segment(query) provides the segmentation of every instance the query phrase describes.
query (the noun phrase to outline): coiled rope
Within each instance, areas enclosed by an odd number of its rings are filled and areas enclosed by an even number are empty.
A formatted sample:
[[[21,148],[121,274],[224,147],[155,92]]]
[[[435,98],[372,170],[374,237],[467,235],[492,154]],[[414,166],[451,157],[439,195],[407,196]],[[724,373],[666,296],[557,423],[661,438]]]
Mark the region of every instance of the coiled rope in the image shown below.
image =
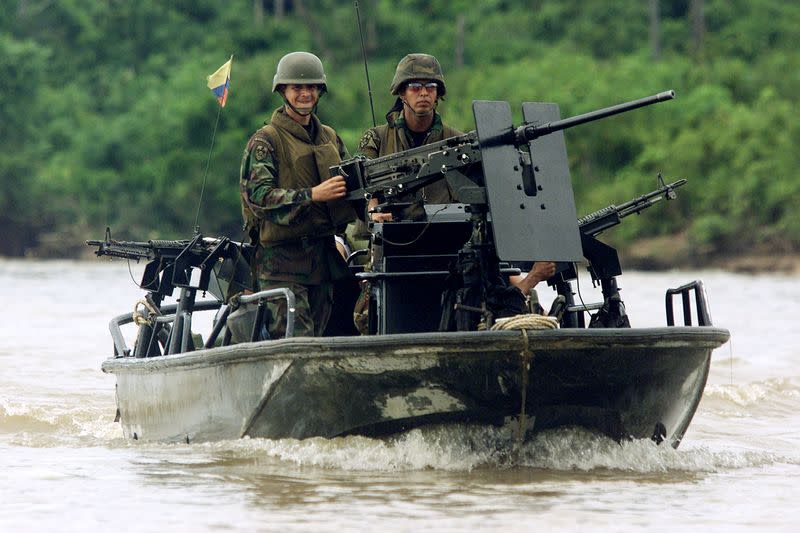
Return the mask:
[[[133,321],[137,326],[148,325],[152,326],[155,321],[155,317],[161,313],[149,302],[146,300],[138,300],[135,304],[132,316]],[[139,311],[140,306],[144,307],[144,313]]]
[[[554,317],[535,314],[524,314],[511,317],[497,319],[490,329],[493,330],[533,330],[554,329],[558,329],[558,319]]]

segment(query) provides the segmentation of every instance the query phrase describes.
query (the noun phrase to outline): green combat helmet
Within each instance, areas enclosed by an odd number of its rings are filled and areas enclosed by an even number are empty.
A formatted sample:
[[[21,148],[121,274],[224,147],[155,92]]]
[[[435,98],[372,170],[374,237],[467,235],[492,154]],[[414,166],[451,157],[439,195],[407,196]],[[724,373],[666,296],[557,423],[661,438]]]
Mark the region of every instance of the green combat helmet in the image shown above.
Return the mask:
[[[275,92],[279,85],[294,84],[314,84],[322,86],[322,93],[327,91],[326,77],[321,60],[316,55],[306,52],[292,52],[282,57],[277,66],[276,73],[273,79],[272,92]]]
[[[394,95],[398,95],[400,91],[400,87],[406,82],[416,79],[430,79],[435,81],[439,84],[438,97],[444,97],[446,90],[442,69],[440,64],[434,56],[427,54],[416,53],[407,55],[398,63],[395,74],[390,86],[390,92]]]

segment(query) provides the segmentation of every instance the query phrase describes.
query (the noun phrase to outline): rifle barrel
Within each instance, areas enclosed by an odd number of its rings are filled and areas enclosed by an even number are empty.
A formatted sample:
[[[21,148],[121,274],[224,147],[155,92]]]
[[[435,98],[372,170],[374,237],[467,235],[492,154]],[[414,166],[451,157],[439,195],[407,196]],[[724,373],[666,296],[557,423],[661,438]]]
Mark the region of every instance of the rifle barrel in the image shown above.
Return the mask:
[[[639,213],[655,204],[663,198],[671,199],[675,197],[673,190],[687,183],[687,179],[679,179],[674,182],[664,186],[619,205],[610,205],[580,218],[578,222],[581,232],[587,235],[594,236],[620,223],[622,219],[635,213]]]
[[[624,203],[617,207],[622,217],[638,212],[647,207],[660,200],[677,188],[687,183],[687,179],[679,179],[674,182],[659,188],[646,194]]]

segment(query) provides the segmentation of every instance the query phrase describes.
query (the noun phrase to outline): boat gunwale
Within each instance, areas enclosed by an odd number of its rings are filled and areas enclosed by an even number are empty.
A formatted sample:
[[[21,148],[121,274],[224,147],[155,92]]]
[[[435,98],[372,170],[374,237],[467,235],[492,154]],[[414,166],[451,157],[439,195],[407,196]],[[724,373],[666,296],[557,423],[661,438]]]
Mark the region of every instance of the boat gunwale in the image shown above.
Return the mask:
[[[117,357],[106,359],[100,368],[106,373],[149,373],[161,371],[184,370],[200,367],[222,365],[267,359],[337,359],[349,357],[383,357],[388,349],[395,351],[394,356],[430,356],[448,352],[466,355],[471,353],[504,352],[523,349],[525,341],[519,330],[444,332],[393,334],[376,336],[323,337],[299,337],[246,343],[147,358]],[[728,341],[730,334],[726,329],[707,326],[664,326],[648,328],[562,329],[548,330],[526,330],[529,350],[592,350],[624,347],[629,348],[638,347],[716,349]]]

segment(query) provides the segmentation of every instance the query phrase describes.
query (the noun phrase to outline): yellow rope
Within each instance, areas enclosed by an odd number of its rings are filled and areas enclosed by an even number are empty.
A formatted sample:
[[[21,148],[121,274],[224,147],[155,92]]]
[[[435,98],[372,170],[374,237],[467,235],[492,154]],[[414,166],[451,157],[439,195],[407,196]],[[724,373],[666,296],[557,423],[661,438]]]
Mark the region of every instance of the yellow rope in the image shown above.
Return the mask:
[[[521,330],[523,341],[523,348],[520,353],[521,388],[520,397],[521,406],[516,433],[517,446],[521,445],[525,438],[527,419],[526,412],[527,392],[529,381],[529,375],[534,354],[530,350],[528,334],[528,330],[558,329],[559,322],[557,318],[535,314],[525,314],[506,318],[497,319],[491,330]]]

